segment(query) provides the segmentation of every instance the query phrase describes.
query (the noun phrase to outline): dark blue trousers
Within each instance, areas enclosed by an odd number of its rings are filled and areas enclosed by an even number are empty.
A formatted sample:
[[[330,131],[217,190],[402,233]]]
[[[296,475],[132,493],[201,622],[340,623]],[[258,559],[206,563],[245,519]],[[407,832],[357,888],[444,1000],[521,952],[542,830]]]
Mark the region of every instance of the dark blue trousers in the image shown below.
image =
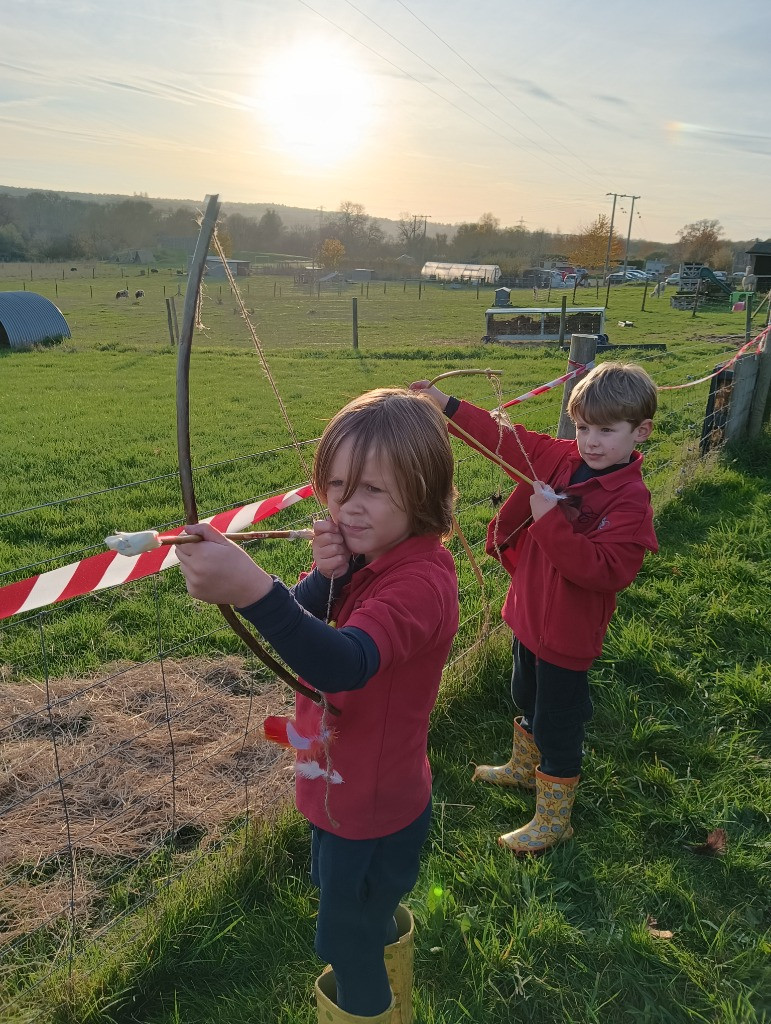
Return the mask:
[[[391,993],[384,961],[384,947],[398,938],[393,914],[404,895],[412,889],[418,877],[421,851],[428,833],[431,819],[431,801],[415,821],[397,833],[371,840],[350,840],[311,825],[311,879],[321,889],[315,944],[317,954],[332,965],[336,980],[338,1005],[347,1013],[364,1016],[377,1016],[390,1006]]]
[[[531,733],[541,755],[540,769],[543,773],[561,778],[571,778],[580,774],[586,723],[592,719],[593,709],[589,691],[588,672],[565,669],[539,659],[514,636],[512,647],[513,659],[511,690],[514,703],[523,713],[522,726]]]

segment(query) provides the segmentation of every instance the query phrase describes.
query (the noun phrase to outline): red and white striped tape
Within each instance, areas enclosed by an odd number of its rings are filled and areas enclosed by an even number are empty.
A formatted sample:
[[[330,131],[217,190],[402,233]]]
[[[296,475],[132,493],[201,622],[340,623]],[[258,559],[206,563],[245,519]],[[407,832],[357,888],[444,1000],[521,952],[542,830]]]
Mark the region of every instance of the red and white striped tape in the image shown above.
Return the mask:
[[[541,385],[524,394],[501,405],[500,408],[505,409],[548,391],[574,378],[579,376],[594,366],[593,362],[586,364],[581,364],[565,374],[547,383]]]
[[[10,584],[0,588],[0,620],[52,604],[142,578],[178,564],[174,545],[168,545],[134,556],[128,557],[111,550],[83,559],[75,563]],[[263,520],[313,494],[312,486],[307,485],[235,509],[223,511],[203,521],[211,524],[221,532],[236,531]],[[173,536],[183,532],[184,526],[163,532],[163,536]]]
[[[771,327],[767,327],[755,337],[740,347],[732,357],[711,373],[701,378],[678,385],[660,386],[656,387],[658,391],[678,390],[694,386],[705,382],[711,379],[730,367],[743,355],[749,351],[755,346],[759,352],[762,343],[767,340],[768,336],[771,331]]]

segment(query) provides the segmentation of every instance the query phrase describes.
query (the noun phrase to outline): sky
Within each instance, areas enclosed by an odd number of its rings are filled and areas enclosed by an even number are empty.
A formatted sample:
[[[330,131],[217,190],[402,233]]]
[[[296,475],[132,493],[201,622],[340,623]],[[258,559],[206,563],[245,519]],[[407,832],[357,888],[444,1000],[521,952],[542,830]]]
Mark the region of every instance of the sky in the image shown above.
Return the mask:
[[[0,0],[0,186],[199,200],[216,192],[222,202],[272,203],[318,210],[321,219],[345,202],[359,203],[374,218],[424,217],[431,224],[473,222],[490,212],[502,225],[574,233],[611,211],[616,192],[615,229],[620,235],[672,243],[683,226],[702,219],[718,220],[729,240],[771,237],[770,3],[766,0],[595,0],[591,3],[472,0],[133,0],[128,5],[105,0]]]

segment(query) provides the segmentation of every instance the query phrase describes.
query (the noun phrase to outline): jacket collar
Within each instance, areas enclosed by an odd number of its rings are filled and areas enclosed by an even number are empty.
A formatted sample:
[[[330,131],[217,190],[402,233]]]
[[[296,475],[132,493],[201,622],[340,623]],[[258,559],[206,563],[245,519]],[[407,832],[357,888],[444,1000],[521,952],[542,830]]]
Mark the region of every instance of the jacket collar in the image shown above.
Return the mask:
[[[575,487],[581,487],[591,483],[600,486],[607,491],[614,491],[628,485],[630,476],[641,479],[641,468],[644,457],[640,450],[634,450],[629,463],[615,471],[604,475],[593,477],[579,484],[571,485]],[[570,462],[570,477],[582,460],[576,447],[575,456]]]
[[[428,554],[443,548],[441,540],[433,535],[422,535],[408,538],[360,569],[355,574],[354,579],[367,572],[370,576],[377,576],[389,570],[394,566],[406,561],[410,561],[421,558]]]

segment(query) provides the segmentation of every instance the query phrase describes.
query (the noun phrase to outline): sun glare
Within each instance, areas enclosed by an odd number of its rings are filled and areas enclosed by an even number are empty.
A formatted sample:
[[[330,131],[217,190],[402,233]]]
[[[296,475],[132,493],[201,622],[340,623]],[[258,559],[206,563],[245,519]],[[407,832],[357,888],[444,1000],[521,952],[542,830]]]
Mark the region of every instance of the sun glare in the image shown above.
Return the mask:
[[[262,68],[255,93],[256,113],[269,130],[271,142],[297,163],[330,167],[349,159],[363,146],[372,127],[374,91],[370,75],[361,69],[348,51],[331,45],[327,39],[315,41],[306,41],[284,50]]]

